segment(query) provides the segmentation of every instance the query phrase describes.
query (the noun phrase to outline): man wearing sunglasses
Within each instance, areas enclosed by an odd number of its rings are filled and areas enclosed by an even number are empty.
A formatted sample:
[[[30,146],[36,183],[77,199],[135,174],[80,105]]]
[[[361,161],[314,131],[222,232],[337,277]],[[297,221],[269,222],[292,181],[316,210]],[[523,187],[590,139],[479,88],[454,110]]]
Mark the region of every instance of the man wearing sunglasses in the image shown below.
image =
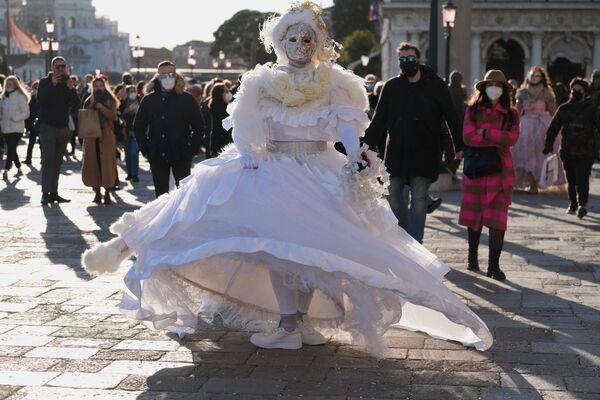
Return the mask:
[[[70,108],[78,106],[79,100],[74,85],[68,74],[66,60],[59,56],[52,59],[51,66],[53,71],[39,81],[37,98],[39,106],[39,113],[38,117],[40,124],[39,132],[41,149],[42,194],[41,205],[47,205],[53,202],[61,203],[71,201],[58,195],[58,183],[62,161],[65,154],[70,135],[68,126]]]
[[[170,173],[174,176],[176,185],[191,173],[192,158],[198,153],[204,134],[204,122],[199,108],[196,101],[192,95],[184,91],[185,83],[182,76],[177,74],[175,65],[170,61],[164,61],[159,64],[157,74],[147,87],[148,94],[143,97],[134,121],[134,131],[140,151],[149,161],[155,188],[156,197],[168,192]]]
[[[458,159],[463,146],[461,126],[457,113],[453,105],[447,85],[430,67],[420,64],[420,51],[414,44],[402,42],[397,50],[401,73],[387,81],[383,88],[372,120],[364,139],[371,149],[375,149],[378,143],[385,143],[389,134],[385,151],[385,165],[391,177],[388,200],[400,226],[408,232],[415,240],[422,242],[429,198],[428,193],[430,184],[438,178],[442,150],[443,124],[447,124],[453,139]]]

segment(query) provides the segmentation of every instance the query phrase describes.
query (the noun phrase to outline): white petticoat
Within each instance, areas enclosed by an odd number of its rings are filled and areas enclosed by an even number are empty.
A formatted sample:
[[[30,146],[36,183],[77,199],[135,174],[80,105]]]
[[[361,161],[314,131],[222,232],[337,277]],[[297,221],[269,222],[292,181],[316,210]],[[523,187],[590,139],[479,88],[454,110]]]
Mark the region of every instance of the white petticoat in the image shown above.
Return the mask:
[[[238,152],[231,148],[217,158],[207,160],[195,166],[190,177],[182,181],[180,188],[121,218],[114,227],[138,258],[125,277],[126,289],[121,304],[122,311],[154,328],[172,330],[197,329],[199,318],[210,321],[216,314],[226,326],[258,330],[279,320],[278,307],[269,276],[270,269],[286,272],[286,285],[301,290],[317,289],[308,313],[314,326],[320,331],[337,339],[365,346],[372,353],[383,356],[386,349],[382,336],[392,324],[427,333],[433,337],[454,340],[483,351],[492,345],[492,337],[485,324],[442,283],[442,278],[450,269],[400,228],[386,201],[381,199],[374,210],[362,215],[345,200],[343,169],[346,158],[331,148],[316,155],[297,156],[273,155],[261,161],[258,169],[242,169]]]

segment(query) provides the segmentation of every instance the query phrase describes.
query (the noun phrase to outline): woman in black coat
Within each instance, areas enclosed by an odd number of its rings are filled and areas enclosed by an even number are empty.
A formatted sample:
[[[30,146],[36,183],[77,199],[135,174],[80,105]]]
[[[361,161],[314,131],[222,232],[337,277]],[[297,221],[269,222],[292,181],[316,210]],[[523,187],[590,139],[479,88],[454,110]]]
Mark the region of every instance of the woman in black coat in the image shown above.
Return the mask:
[[[232,99],[232,95],[228,88],[222,83],[218,83],[213,86],[210,95],[209,107],[212,123],[212,130],[210,134],[210,154],[214,156],[218,155],[222,148],[233,141],[232,139],[231,130],[225,130],[222,125],[222,121],[229,116],[226,110],[227,105]]]

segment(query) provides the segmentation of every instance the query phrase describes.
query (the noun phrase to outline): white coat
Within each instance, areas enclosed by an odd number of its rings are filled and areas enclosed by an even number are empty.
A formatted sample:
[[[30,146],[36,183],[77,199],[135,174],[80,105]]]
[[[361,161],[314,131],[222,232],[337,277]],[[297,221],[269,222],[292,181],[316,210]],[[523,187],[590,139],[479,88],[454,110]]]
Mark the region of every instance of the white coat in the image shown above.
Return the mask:
[[[14,133],[22,133],[25,128],[25,120],[29,117],[30,113],[28,103],[26,97],[21,93],[15,90],[8,97],[3,95],[0,99],[0,126],[3,134]]]

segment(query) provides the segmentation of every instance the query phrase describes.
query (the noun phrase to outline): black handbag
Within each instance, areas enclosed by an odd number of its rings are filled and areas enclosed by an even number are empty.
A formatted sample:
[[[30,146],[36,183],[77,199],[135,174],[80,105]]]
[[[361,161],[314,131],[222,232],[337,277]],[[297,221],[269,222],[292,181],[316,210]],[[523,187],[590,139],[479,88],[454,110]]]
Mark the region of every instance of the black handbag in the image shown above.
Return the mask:
[[[501,172],[502,170],[502,162],[497,148],[492,146],[486,147],[471,147],[465,146],[463,153],[464,165],[463,172],[468,178],[473,179]]]

